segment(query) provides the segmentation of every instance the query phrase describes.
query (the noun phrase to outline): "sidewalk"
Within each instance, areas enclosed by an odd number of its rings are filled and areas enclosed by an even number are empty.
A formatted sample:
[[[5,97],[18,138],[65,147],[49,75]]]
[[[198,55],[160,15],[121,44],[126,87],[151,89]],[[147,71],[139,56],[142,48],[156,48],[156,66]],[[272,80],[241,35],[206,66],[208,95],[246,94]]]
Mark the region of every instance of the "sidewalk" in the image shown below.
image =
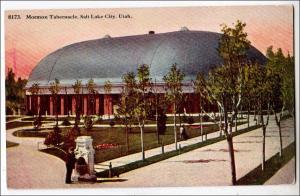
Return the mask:
[[[140,152],[138,153],[132,154],[107,161],[100,163],[95,164],[95,171],[97,172],[101,172],[109,169],[109,166],[111,162],[113,168],[116,167],[122,166],[138,161],[142,159],[142,153]],[[198,143],[202,141],[202,136],[198,136],[184,141],[179,141],[179,137],[178,140],[178,150],[180,145],[181,148],[191,145]],[[147,158],[162,154],[162,147],[158,147],[153,149],[147,150],[145,152],[145,157],[147,160]],[[175,149],[175,143],[167,145],[164,146],[164,153],[172,151],[176,150]],[[207,139],[210,139],[219,137],[220,135],[219,131],[218,131],[208,134],[207,135]],[[244,129],[248,127],[247,123],[237,126],[238,130],[240,130]],[[256,124],[254,121],[251,121],[250,123],[250,127]],[[205,140],[205,136],[203,136],[204,142]],[[234,132],[234,128],[233,126],[233,130]]]

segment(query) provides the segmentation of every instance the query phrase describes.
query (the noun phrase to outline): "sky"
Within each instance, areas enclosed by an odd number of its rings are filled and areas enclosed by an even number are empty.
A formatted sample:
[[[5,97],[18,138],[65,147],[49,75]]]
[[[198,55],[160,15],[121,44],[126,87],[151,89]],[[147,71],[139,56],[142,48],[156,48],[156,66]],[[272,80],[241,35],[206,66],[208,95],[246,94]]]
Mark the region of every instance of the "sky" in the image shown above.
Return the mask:
[[[245,30],[252,45],[265,54],[267,47],[282,48],[284,54],[293,54],[293,7],[288,5],[270,5],[268,6],[225,6],[195,7],[161,8],[147,8],[91,9],[37,10],[14,10],[5,12],[5,52],[6,74],[8,68],[12,68],[18,77],[24,78],[28,78],[33,68],[37,65],[39,61],[50,53],[64,46],[74,43],[87,40],[101,38],[108,34],[112,37],[117,37],[131,35],[146,34],[151,30],[160,33],[177,31],[184,26],[191,30],[221,32],[221,24],[226,24],[230,26],[238,20],[246,23]],[[78,15],[91,15],[107,16],[130,15],[132,18],[119,18],[77,19],[49,19],[49,15]],[[48,19],[26,19],[26,15],[39,16],[48,16]],[[8,15],[20,15],[21,19],[8,19]]]

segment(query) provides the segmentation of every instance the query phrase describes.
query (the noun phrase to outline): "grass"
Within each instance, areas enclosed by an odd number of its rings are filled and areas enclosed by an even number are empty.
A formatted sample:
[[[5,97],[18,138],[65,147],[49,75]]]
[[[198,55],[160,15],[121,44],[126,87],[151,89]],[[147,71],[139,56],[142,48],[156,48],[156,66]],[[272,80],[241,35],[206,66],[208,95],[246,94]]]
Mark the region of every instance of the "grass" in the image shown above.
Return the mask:
[[[6,141],[6,147],[8,148],[18,146],[19,144],[14,142],[8,141]]]
[[[237,181],[237,185],[262,185],[269,179],[281,168],[291,160],[295,155],[295,142],[293,142],[283,150],[282,158],[281,156],[280,158],[279,153],[276,154],[266,161],[265,165],[265,169],[263,172],[260,165],[241,178]]]
[[[6,116],[6,122],[19,118],[21,117],[19,116]]]
[[[126,165],[113,168],[112,172],[114,176],[117,176],[123,173],[152,164],[161,161],[178,155],[184,153],[203,147],[209,145],[216,143],[220,141],[225,140],[225,136],[209,139],[205,141],[197,143],[187,146],[184,147],[179,150],[175,150],[161,154],[150,157],[144,160],[145,161],[141,160],[134,162],[130,163]],[[256,129],[260,127],[259,125],[256,125],[251,127],[243,129],[233,133],[233,137]],[[109,175],[109,170],[104,170],[104,171],[96,173],[97,177],[108,177]]]
[[[14,122],[7,122],[6,125],[6,129],[11,129],[20,127],[29,126],[33,126],[33,123],[31,122],[22,122],[16,121]]]
[[[26,129],[24,130],[20,130],[13,132],[13,135],[19,137],[40,137],[45,138],[47,135],[49,131],[44,131],[32,129]]]
[[[93,139],[93,145],[104,144],[117,144],[118,146],[117,148],[113,148],[100,150],[96,150],[95,155],[95,162],[101,162],[109,160],[120,157],[126,155],[136,153],[141,151],[140,133],[140,129],[134,126],[128,135],[129,145],[127,154],[126,135],[125,128],[119,127],[112,127],[102,128],[98,127],[88,131],[81,129],[81,135],[90,135]],[[144,146],[145,150],[146,150],[161,146],[161,142],[165,145],[170,144],[174,142],[174,136],[173,127],[167,127],[165,134],[159,135],[159,142],[157,139],[156,127],[145,127],[144,132]],[[197,137],[201,135],[199,129],[192,128],[191,126],[186,126],[186,131],[189,138]],[[218,131],[218,125],[207,125],[203,127],[203,132],[207,134],[213,132]],[[63,136],[70,128],[61,128]],[[177,127],[177,133],[179,133],[179,127]]]

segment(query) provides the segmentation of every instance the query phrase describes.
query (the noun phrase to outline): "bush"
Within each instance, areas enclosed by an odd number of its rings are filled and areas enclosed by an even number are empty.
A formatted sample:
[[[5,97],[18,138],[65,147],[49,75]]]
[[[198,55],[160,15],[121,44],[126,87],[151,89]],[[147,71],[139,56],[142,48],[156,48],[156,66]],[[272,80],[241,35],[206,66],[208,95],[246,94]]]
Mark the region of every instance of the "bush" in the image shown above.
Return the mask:
[[[93,121],[91,116],[86,116],[84,119],[84,125],[86,130],[88,131],[92,129],[93,127],[94,122]]]
[[[70,148],[74,148],[76,147],[76,143],[75,140],[78,135],[77,134],[77,130],[73,128],[69,130],[68,131],[64,137],[64,142],[62,148],[66,151]]]
[[[66,126],[70,126],[71,124],[68,118],[65,118],[62,123],[61,125]]]
[[[194,118],[192,116],[188,117],[189,116],[184,115],[182,120],[183,120],[184,123],[193,124],[194,122]]]
[[[48,146],[51,145],[59,145],[62,141],[62,136],[57,130],[55,131],[56,130],[52,131],[49,133],[48,134],[45,139],[44,144]]]
[[[35,129],[39,129],[40,128],[42,124],[42,120],[41,116],[37,116],[39,117],[36,117],[33,123]]]
[[[194,122],[194,118],[193,117],[189,117],[187,120],[188,125],[189,124],[193,124]]]
[[[204,123],[205,122],[209,121],[209,116],[208,115],[204,115],[203,118]]]
[[[32,110],[30,110],[25,114],[28,116],[33,116],[34,114]]]
[[[159,134],[164,134],[166,130],[167,127],[166,126],[167,118],[166,114],[159,114],[158,117],[158,123],[157,121],[158,125],[158,128]]]
[[[101,124],[103,121],[102,117],[100,115],[94,122],[94,124]]]
[[[115,121],[113,120],[112,119],[109,123],[109,124],[112,128],[115,124]]]

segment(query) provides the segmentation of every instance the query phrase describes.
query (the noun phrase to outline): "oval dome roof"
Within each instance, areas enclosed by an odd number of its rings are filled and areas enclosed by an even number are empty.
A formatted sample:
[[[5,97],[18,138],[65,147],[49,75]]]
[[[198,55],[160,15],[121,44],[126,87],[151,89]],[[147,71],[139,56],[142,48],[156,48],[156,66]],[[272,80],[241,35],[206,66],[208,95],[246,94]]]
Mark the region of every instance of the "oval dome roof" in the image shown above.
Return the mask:
[[[150,66],[151,77],[161,83],[163,76],[167,74],[172,64],[176,63],[181,70],[185,73],[185,80],[188,81],[195,78],[199,71],[207,73],[210,67],[214,65],[220,65],[222,61],[218,54],[217,50],[219,39],[221,34],[212,32],[202,31],[192,31],[187,30],[156,34],[149,34],[120,37],[107,37],[100,39],[81,42],[69,45],[55,51],[42,59],[30,74],[27,86],[31,86],[35,81],[43,86],[47,86],[57,78],[62,85],[73,85],[77,79],[82,80],[83,84],[92,77],[96,83],[100,85],[109,80],[113,83],[122,83],[122,75],[130,71],[136,72],[138,65],[145,64]],[[255,59],[261,63],[265,63],[266,59],[264,55],[255,48],[251,46],[246,56],[251,60]]]

